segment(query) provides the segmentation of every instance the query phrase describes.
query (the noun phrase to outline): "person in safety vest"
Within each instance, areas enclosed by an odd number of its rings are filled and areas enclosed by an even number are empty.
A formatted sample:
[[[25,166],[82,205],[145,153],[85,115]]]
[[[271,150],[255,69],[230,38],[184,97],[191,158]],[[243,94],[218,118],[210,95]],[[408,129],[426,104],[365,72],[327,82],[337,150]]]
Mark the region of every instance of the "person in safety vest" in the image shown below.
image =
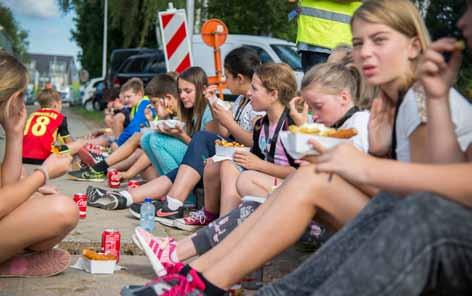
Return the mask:
[[[299,0],[296,12],[298,17],[297,46],[301,55],[303,71],[307,72],[312,66],[326,61],[333,48],[340,44],[351,44],[351,38],[350,21],[353,14],[362,3],[362,1],[348,0]],[[298,0],[289,0],[289,2],[295,2]]]

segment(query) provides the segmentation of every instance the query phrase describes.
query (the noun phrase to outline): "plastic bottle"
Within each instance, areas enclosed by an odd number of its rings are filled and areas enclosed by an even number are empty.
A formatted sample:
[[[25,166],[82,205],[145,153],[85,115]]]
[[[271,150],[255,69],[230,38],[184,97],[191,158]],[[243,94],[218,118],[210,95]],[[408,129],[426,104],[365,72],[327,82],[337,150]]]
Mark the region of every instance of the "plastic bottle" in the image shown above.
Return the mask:
[[[150,198],[146,198],[140,210],[140,226],[144,228],[146,230],[150,232],[154,231],[155,225],[154,219],[155,217],[155,211],[156,211],[155,207],[152,203],[152,199]]]

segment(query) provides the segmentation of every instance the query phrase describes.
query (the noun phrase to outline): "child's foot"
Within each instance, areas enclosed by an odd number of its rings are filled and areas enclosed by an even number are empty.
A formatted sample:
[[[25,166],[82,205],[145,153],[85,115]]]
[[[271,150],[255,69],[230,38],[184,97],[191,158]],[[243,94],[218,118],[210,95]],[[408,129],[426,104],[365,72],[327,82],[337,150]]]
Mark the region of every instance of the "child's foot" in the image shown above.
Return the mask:
[[[191,212],[189,216],[184,218],[176,219],[174,222],[174,226],[177,228],[187,231],[194,231],[209,224],[211,222],[217,218],[217,216],[216,215],[212,215],[203,209],[197,211]]]
[[[162,276],[166,274],[166,264],[174,265],[180,262],[177,258],[176,247],[176,243],[174,239],[169,237],[163,238],[156,237],[151,234],[141,227],[136,227],[134,237],[133,235],[133,240],[135,244],[143,250],[147,256],[155,272],[158,276]]]
[[[92,167],[88,166],[86,167],[76,171],[69,172],[68,174],[70,179],[78,181],[86,181],[97,182],[101,182],[105,181],[106,177],[105,172],[95,171]]]
[[[17,255],[5,262],[0,264],[0,277],[46,277],[58,274],[64,271],[69,267],[70,259],[70,255],[67,251],[60,249],[53,249],[45,251],[29,253]]]
[[[121,194],[120,192],[116,191],[107,191],[107,190],[92,186],[88,186],[86,191],[87,199],[87,204],[90,206],[104,209],[109,210],[114,210],[123,209],[127,208],[127,201],[126,197]]]

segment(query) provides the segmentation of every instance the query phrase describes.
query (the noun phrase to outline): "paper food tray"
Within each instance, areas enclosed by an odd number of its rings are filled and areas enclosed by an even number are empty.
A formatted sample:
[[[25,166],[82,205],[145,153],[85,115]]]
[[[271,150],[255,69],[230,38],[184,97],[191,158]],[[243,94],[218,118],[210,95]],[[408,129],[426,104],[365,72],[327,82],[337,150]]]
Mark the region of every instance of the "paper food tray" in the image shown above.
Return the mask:
[[[93,274],[113,274],[116,264],[116,260],[91,260],[85,257],[82,257],[83,261],[83,266],[86,271]]]
[[[305,156],[310,155],[318,155],[319,153],[313,149],[311,145],[307,142],[311,139],[313,139],[317,141],[327,149],[332,148],[342,143],[346,143],[351,141],[351,139],[344,139],[328,137],[298,133],[294,133],[286,131],[282,131],[280,134],[281,141],[290,156],[295,159],[299,159]]]
[[[161,127],[172,128],[181,127],[182,129],[185,125],[185,123],[179,120],[172,119],[169,119],[165,120],[160,120],[157,122],[157,126]]]
[[[233,155],[235,151],[245,151],[249,152],[251,148],[247,147],[225,147],[218,145],[215,144],[215,156],[220,157],[231,159],[233,158]]]

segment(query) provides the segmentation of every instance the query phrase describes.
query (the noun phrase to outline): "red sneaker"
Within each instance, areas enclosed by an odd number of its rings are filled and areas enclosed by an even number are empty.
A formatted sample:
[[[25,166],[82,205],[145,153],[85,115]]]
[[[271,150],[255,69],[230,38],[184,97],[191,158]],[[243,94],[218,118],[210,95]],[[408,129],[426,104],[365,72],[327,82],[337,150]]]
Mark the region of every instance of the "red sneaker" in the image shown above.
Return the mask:
[[[216,215],[212,215],[203,209],[196,211],[190,213],[188,217],[177,219],[174,222],[174,226],[182,230],[189,231],[194,231],[198,229],[207,225],[217,218]]]

